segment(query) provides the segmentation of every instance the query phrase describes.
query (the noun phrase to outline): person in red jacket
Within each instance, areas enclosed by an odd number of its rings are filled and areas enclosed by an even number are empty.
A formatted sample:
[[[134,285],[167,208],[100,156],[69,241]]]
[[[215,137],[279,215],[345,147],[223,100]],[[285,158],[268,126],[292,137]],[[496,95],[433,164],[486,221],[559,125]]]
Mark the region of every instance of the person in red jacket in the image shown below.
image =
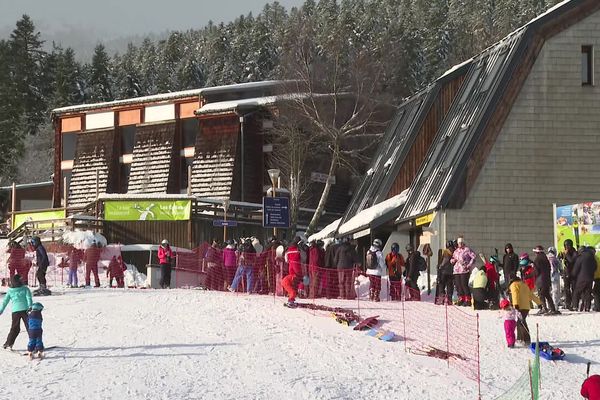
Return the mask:
[[[168,240],[164,239],[158,249],[158,257],[159,263],[161,267],[161,274],[160,285],[162,289],[170,288],[171,274],[171,262],[173,257],[173,253],[171,249]]]
[[[26,252],[24,248],[20,246],[17,242],[11,240],[8,245],[7,253],[10,253],[8,260],[8,266],[10,274],[11,279],[15,274],[19,274],[24,282],[25,285],[27,285],[27,276],[29,271],[29,267],[25,272],[24,267],[26,266],[25,257]]]
[[[86,272],[86,286],[90,287],[91,283],[91,272],[94,275],[95,287],[100,287],[100,284],[98,272],[98,261],[100,260],[100,256],[101,250],[95,241],[90,248],[86,249],[84,253],[84,257]]]
[[[309,274],[310,296],[312,298],[320,297],[321,295],[320,285],[321,277],[321,273],[323,273],[319,270],[323,267],[325,254],[324,250],[318,246],[317,241],[313,240],[310,244],[309,252],[308,256]]]
[[[530,290],[534,291],[535,285],[535,270],[533,266],[533,262],[530,259],[528,253],[522,253],[519,257],[520,260],[519,263],[521,274],[521,278],[530,289]]]
[[[489,302],[490,309],[499,309],[499,275],[496,270],[495,265],[498,261],[495,256],[491,256],[489,260],[485,264],[485,269],[488,282],[487,287],[487,298]]]
[[[600,400],[600,375],[591,375],[583,382],[580,393],[585,399],[592,400]]]
[[[301,239],[296,236],[286,251],[285,258],[289,266],[289,273],[282,280],[282,286],[288,294],[288,305],[292,306],[295,305],[295,300],[297,293],[297,286],[303,279],[303,271],[301,263],[301,254],[298,245]]]
[[[113,277],[115,280],[118,288],[124,288],[124,266],[122,260],[120,256],[118,258],[114,254],[109,264],[108,269],[106,274],[109,279],[109,287],[113,287],[112,286]]]

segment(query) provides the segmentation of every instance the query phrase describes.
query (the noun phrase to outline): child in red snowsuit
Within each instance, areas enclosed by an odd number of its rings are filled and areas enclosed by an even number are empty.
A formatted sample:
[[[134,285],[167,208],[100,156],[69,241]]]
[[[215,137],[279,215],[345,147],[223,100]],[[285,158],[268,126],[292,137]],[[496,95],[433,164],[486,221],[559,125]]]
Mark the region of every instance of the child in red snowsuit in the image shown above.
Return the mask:
[[[107,272],[107,276],[109,279],[109,287],[113,287],[112,286],[113,277],[115,279],[118,288],[124,288],[124,266],[121,257],[113,256],[109,264]]]
[[[288,248],[285,257],[289,265],[289,274],[283,278],[281,284],[288,295],[288,303],[292,306],[295,302],[298,284],[303,281],[303,275],[300,250],[297,244],[300,242],[300,238],[296,237],[293,242]]]
[[[504,329],[508,348],[513,348],[516,340],[515,333],[517,322],[518,314],[507,299],[503,299],[500,303],[500,307],[502,311],[504,322]]]
[[[582,385],[580,393],[585,399],[592,400],[600,400],[600,375],[592,375],[585,380]]]

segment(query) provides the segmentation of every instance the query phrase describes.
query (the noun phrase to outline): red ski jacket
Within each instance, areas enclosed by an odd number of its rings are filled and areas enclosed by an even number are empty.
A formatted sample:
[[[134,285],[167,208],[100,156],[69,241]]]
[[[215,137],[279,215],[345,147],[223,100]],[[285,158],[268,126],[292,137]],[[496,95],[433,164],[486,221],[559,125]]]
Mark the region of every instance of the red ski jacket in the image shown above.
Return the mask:
[[[584,398],[591,400],[600,400],[600,375],[592,375],[585,380],[582,385],[580,393]]]

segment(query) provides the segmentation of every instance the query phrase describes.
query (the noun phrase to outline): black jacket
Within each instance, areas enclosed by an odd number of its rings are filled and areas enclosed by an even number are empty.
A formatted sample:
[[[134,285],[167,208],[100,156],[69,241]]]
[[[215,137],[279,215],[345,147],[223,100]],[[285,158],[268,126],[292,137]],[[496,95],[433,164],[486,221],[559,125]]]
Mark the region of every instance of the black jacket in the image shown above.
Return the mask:
[[[505,253],[503,258],[503,262],[504,280],[508,286],[508,282],[510,282],[511,276],[516,274],[519,269],[519,258],[517,254],[513,252],[509,253]]]
[[[551,284],[551,266],[549,261],[547,257],[544,253],[538,253],[533,262],[534,267],[536,276],[536,286],[538,289],[545,288],[550,288]]]
[[[424,261],[421,256],[419,251],[415,251],[407,256],[405,273],[407,278],[414,282],[418,280],[420,273],[419,267]]]
[[[46,250],[43,245],[40,244],[36,249],[36,263],[38,268],[47,268],[49,265],[49,261],[48,256]]]
[[[334,264],[337,269],[351,269],[354,265],[359,263],[358,258],[356,251],[350,243],[346,242],[339,245],[335,252],[334,260]]]
[[[588,284],[593,282],[597,264],[594,254],[591,250],[587,249],[579,254],[575,262],[571,275],[576,281],[577,286]]]

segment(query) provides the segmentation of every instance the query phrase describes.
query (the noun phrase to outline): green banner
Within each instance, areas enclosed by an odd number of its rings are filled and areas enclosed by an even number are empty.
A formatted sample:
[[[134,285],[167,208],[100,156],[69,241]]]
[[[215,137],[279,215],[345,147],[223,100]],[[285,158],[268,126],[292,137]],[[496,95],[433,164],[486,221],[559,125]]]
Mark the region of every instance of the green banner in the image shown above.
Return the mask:
[[[12,229],[15,229],[25,222],[28,221],[41,221],[59,219],[63,219],[66,217],[64,209],[58,209],[56,210],[52,210],[35,212],[35,211],[20,213],[16,213],[13,219]],[[50,228],[53,224],[49,222],[38,225],[39,228]]]
[[[150,201],[114,201],[104,201],[104,219],[108,221],[166,221],[189,220],[191,212],[191,200],[160,200]]]

